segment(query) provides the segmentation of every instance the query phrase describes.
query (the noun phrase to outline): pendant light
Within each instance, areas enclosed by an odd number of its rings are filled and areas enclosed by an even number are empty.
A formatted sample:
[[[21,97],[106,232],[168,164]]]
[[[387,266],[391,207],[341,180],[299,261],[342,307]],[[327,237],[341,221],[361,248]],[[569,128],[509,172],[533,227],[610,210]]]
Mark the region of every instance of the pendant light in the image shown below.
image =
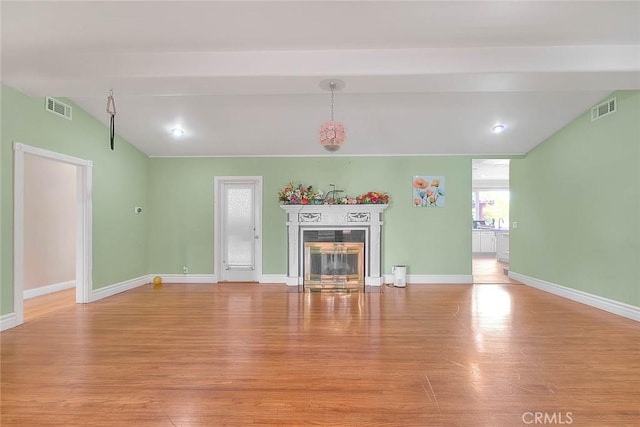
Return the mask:
[[[345,87],[345,83],[343,81],[335,79],[327,79],[320,82],[320,88],[331,91],[331,111],[330,120],[321,124],[320,129],[320,142],[327,151],[334,152],[338,150],[345,141],[345,129],[342,123],[334,121],[334,92],[340,90]]]

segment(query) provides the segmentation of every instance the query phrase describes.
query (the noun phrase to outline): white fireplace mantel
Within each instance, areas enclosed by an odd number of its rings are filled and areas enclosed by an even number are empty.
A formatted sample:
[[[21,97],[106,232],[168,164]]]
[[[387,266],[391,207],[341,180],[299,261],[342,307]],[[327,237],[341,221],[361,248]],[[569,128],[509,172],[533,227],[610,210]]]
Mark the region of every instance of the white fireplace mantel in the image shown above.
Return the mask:
[[[381,273],[381,233],[383,223],[381,219],[382,212],[389,206],[385,204],[359,204],[355,205],[280,205],[287,215],[288,250],[287,285],[302,287],[303,281],[303,274],[301,266],[301,242],[303,230],[311,230],[320,228],[361,229],[367,230],[367,236],[365,260],[366,265],[365,286],[381,286],[383,281]]]

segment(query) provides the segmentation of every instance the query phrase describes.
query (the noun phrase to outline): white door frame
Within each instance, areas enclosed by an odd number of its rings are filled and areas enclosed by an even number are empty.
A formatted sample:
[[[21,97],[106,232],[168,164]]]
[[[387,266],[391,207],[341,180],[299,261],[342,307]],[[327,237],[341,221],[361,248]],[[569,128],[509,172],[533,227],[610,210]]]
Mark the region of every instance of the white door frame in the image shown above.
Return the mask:
[[[256,185],[254,213],[255,217],[256,229],[255,250],[255,281],[261,281],[262,275],[262,202],[263,176],[214,176],[214,271],[217,281],[221,281],[222,263],[222,244],[221,233],[223,210],[222,203],[218,203],[223,194],[222,186],[226,183],[252,183]]]
[[[92,289],[92,171],[93,165],[92,161],[82,159],[39,148],[27,145],[14,141],[14,287],[14,311],[17,325],[24,323],[23,293],[24,289],[24,153],[39,156],[77,166],[76,203],[76,268],[76,303],[89,303]]]

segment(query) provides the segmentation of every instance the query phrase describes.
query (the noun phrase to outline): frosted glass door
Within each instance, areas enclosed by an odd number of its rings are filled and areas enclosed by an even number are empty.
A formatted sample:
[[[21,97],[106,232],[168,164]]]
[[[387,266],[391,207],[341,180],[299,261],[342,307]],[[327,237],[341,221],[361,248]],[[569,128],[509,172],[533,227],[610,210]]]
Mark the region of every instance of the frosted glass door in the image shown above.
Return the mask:
[[[253,183],[225,183],[223,187],[224,205],[222,234],[223,232],[223,280],[238,281],[250,281],[255,280],[254,274],[255,266],[255,242],[257,238],[255,224],[255,187]]]

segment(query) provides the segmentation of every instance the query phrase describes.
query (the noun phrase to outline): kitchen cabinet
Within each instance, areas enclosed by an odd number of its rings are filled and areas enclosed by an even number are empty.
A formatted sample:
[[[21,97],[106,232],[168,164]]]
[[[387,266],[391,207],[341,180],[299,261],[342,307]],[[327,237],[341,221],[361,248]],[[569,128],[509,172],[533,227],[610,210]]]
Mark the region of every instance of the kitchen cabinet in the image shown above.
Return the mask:
[[[495,232],[491,231],[481,231],[481,252],[486,253],[496,253],[496,241]]]
[[[501,232],[496,234],[496,256],[498,261],[503,262],[509,262],[509,232]]]
[[[472,252],[489,253],[496,253],[496,232],[487,230],[485,231],[473,231],[472,236]]]
[[[480,232],[475,230],[472,234],[472,252],[477,253],[475,252],[480,252],[481,248],[481,239]]]

